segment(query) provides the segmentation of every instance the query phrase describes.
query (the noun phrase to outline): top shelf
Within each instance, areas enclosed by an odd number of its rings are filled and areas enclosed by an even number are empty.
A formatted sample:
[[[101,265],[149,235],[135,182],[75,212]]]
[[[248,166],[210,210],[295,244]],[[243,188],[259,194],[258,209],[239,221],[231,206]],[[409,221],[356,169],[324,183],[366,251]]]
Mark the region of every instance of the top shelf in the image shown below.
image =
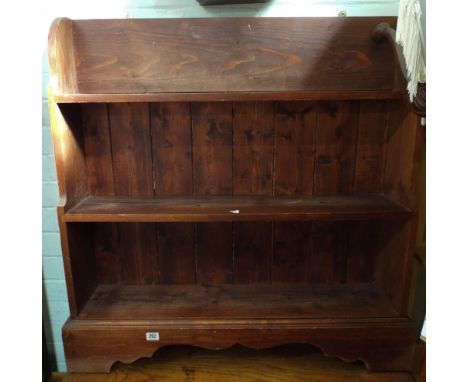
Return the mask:
[[[397,70],[390,47],[372,40],[371,35],[376,25],[380,23],[396,26],[396,17],[328,17],[324,18],[235,18],[84,20],[56,19],[52,26],[49,38],[49,52],[52,92],[53,99],[58,103],[103,102],[288,100],[390,99],[402,97],[405,86],[396,74]]]

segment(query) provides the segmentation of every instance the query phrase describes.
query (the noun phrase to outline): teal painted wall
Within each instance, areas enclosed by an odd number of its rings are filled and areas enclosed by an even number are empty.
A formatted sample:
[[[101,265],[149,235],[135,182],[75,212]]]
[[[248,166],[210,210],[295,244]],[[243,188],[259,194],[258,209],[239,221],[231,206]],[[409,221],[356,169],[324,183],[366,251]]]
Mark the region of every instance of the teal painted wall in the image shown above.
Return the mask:
[[[48,70],[46,50],[48,28],[55,17],[84,18],[148,18],[189,17],[284,16],[298,17],[303,16],[337,16],[340,11],[344,10],[348,16],[374,16],[383,15],[396,16],[398,12],[398,0],[375,0],[371,1],[351,0],[346,1],[332,0],[273,0],[265,4],[202,7],[194,0],[76,0],[42,0],[41,20],[43,21],[44,48],[42,74],[43,87],[42,98],[42,165],[43,169],[42,184],[42,202],[43,314],[48,345],[51,353],[51,360],[59,371],[66,371],[61,332],[61,327],[68,317],[69,313],[55,205],[58,200],[58,192],[47,102],[47,92]]]

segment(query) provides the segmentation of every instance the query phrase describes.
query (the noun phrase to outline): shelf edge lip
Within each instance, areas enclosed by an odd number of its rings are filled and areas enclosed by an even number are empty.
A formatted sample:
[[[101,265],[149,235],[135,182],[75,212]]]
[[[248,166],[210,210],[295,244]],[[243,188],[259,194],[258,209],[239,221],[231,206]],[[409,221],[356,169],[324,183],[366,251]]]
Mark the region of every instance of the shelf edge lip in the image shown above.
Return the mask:
[[[68,320],[65,325],[94,326],[136,327],[155,326],[161,329],[171,329],[175,327],[179,328],[187,326],[194,330],[199,329],[214,328],[237,329],[241,329],[253,327],[257,328],[263,325],[269,328],[273,328],[276,324],[281,330],[286,326],[290,328],[303,328],[318,329],[336,327],[344,327],[349,328],[393,326],[400,327],[412,327],[416,324],[409,318],[404,316],[369,318],[306,318],[286,319],[282,318],[274,319],[251,319],[247,320],[231,319],[214,319],[210,320],[204,319],[181,319],[183,318],[169,319],[116,320],[110,319],[84,319],[77,317],[77,318]]]
[[[354,221],[377,220],[392,220],[405,219],[411,216],[413,212],[399,211],[395,212],[373,213],[366,213],[358,214],[354,213],[344,214],[329,214],[319,215],[316,213],[302,213],[292,214],[286,213],[281,216],[281,214],[255,214],[244,216],[226,216],[225,214],[213,215],[202,218],[196,214],[189,216],[185,215],[182,217],[173,216],[169,217],[159,216],[161,217],[153,217],[148,214],[115,215],[111,214],[79,214],[69,213],[64,215],[63,222],[86,222],[90,223],[95,222],[110,222],[135,222],[148,223],[195,222],[233,222],[270,221]]]
[[[83,103],[142,102],[201,101],[247,101],[251,100],[270,101],[307,100],[313,101],[328,100],[369,100],[398,99],[404,96],[404,89],[388,89],[386,90],[363,90],[309,91],[264,91],[208,92],[172,92],[150,93],[99,93],[53,94],[53,100],[57,103]]]

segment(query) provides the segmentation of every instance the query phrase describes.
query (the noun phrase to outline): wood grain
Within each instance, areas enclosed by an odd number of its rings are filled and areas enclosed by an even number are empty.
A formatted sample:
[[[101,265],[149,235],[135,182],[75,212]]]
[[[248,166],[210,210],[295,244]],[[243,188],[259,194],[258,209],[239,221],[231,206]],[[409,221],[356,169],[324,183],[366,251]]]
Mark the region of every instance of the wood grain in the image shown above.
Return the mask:
[[[387,194],[395,200],[414,211],[417,211],[418,200],[417,195],[418,177],[420,168],[423,133],[418,116],[410,111],[403,101],[389,102],[389,119],[387,153],[384,181],[384,188]],[[381,229],[381,250],[378,256],[376,271],[376,278],[402,313],[407,315],[409,294],[411,279],[411,273],[417,230],[418,218],[416,213],[410,220],[400,224],[392,224]],[[399,275],[397,269],[405,269],[405,273]]]
[[[220,103],[192,103],[192,124],[194,196],[209,195],[232,195],[232,145],[233,139],[232,116],[232,102],[224,102]]]
[[[155,103],[150,105],[152,145],[155,193],[156,197],[179,196],[191,196],[193,192],[192,153],[192,141],[190,103]],[[191,224],[157,224],[158,250],[158,264],[161,284],[193,284],[196,278],[195,243],[195,226]]]
[[[234,104],[233,131],[233,191],[234,195],[272,195],[274,137],[275,131],[275,104],[272,102],[239,102]]]
[[[375,24],[387,21],[394,26],[396,18],[264,18],[128,20],[58,20],[53,24],[49,41],[52,82],[50,89],[51,116],[60,196],[58,213],[71,318],[62,331],[70,371],[108,371],[115,361],[130,362],[142,356],[150,356],[161,346],[186,344],[220,350],[237,344],[258,349],[297,342],[318,346],[324,353],[349,361],[362,360],[370,370],[411,370],[417,332],[407,313],[411,265],[417,229],[417,203],[416,190],[421,134],[417,117],[409,112],[402,99],[404,88],[395,69],[390,48],[371,39]],[[161,340],[157,343],[144,339],[147,331],[158,331]]]
[[[123,280],[123,273],[122,264],[126,262],[122,258],[124,253],[119,241],[119,231],[122,227],[118,224],[98,223],[93,226],[94,236],[94,255],[96,266],[97,278],[99,283],[110,284],[120,284]]]
[[[350,18],[238,18],[107,20],[73,20],[76,73],[79,93],[137,93],[196,92],[266,92],[323,91],[390,90],[395,89],[394,77],[395,67],[391,50],[384,44],[376,44],[370,37],[373,28],[380,22],[387,22],[395,26],[395,17],[354,17]],[[121,43],[125,43],[126,49],[121,49]]]
[[[275,162],[274,195],[312,195],[314,188],[313,178],[314,174],[314,158],[315,150],[317,113],[316,104],[307,102],[293,102],[285,103],[279,102],[277,105],[275,139]]]
[[[139,104],[132,104],[124,103],[122,104],[110,104],[109,107],[110,128],[114,174],[114,185],[116,195],[125,196],[135,196],[154,197],[151,145],[150,124],[148,104],[143,103]]]
[[[109,104],[109,118],[112,149],[114,184],[115,194],[121,196],[146,197],[154,197],[154,186],[152,161],[149,108],[147,104]],[[159,276],[157,257],[156,227],[152,224],[123,223],[118,226],[119,242],[119,248],[122,254],[121,258],[123,275],[123,282],[129,284],[142,284],[158,282]]]
[[[112,149],[110,137],[109,118],[108,104],[88,104],[81,106],[82,121],[82,125],[84,137],[87,171],[88,185],[89,193],[98,196],[115,196],[114,186]],[[122,253],[119,244],[119,227],[114,224],[96,224],[94,227],[94,254],[96,265],[97,278],[99,282],[106,283],[118,283],[122,282]]]
[[[273,167],[275,116],[275,104],[271,102],[240,102],[234,103],[233,112],[233,195],[272,195],[273,187]],[[234,249],[234,283],[268,283],[272,280],[270,274],[272,251],[272,222],[237,223],[233,225]]]
[[[66,346],[67,365],[70,371],[107,372],[116,361],[130,363],[143,356],[148,358],[158,349],[169,344],[190,344],[209,349],[222,349],[238,344],[256,349],[263,349],[289,343],[307,343],[318,347],[329,356],[338,357],[349,362],[362,360],[370,370],[389,371],[410,371],[412,367],[414,343],[416,339],[416,331],[408,318],[387,318],[383,319],[342,319],[278,320],[267,322],[261,320],[247,321],[239,320],[217,321],[169,320],[121,322],[117,325],[104,321],[82,320],[67,321],[63,330]],[[160,342],[145,341],[145,333],[157,329],[160,335]]]
[[[312,195],[313,191],[314,158],[316,133],[316,104],[308,102],[277,102],[275,137],[274,166],[274,184],[273,189],[274,195]],[[309,270],[308,265],[312,256],[312,232],[314,228],[314,224],[298,223],[282,223],[274,222],[273,227],[273,251],[271,271],[272,283],[307,283]]]
[[[128,320],[137,317],[141,320],[174,319],[189,319],[202,321],[212,319],[220,320],[241,319],[245,320],[258,319],[270,320],[283,318],[287,319],[306,318],[327,318],[398,317],[397,313],[381,291],[372,284],[361,284],[350,286],[340,285],[330,286],[322,284],[303,286],[281,285],[221,285],[212,286],[176,285],[164,286],[130,286],[100,285],[96,290],[80,313],[79,318],[89,320],[107,319],[112,320]]]
[[[74,206],[85,197],[89,195],[87,176],[87,168],[85,154],[84,134],[82,128],[82,118],[79,105],[72,104],[58,106],[56,105],[51,107],[51,126],[54,139],[54,155],[61,157],[56,163],[60,197],[59,204],[66,211]]]
[[[353,192],[357,132],[359,103],[354,101],[348,102],[323,102],[319,104],[317,119],[316,145],[314,183],[314,194],[322,195],[348,194]]]
[[[97,196],[114,196],[114,191],[113,169],[112,158],[112,151],[110,139],[108,112],[108,108],[106,104],[90,104],[81,106],[82,123],[85,140],[85,148],[88,184],[90,194]]]
[[[384,101],[360,101],[358,136],[357,140],[356,159],[354,185],[354,191],[361,194],[366,193],[377,193],[382,192],[385,169],[387,134],[388,130],[387,119],[387,103]]]
[[[74,21],[67,18],[56,18],[51,25],[48,40],[49,71],[52,81],[50,81],[54,92],[61,93],[76,93],[78,89],[75,51],[73,38],[74,30]]]
[[[70,103],[135,102],[144,102],[148,103],[159,102],[181,102],[242,101],[320,101],[327,100],[340,101],[353,99],[354,100],[380,100],[401,99],[405,91],[403,87],[390,90],[369,90],[341,91],[337,90],[333,91],[305,91],[283,92],[279,91],[251,92],[234,92],[224,91],[204,93],[205,92],[184,92],[180,93],[176,92],[158,93],[90,93],[82,94],[78,93],[68,94],[56,94],[52,96],[53,101],[59,104]]]
[[[233,140],[232,123],[232,103],[228,102],[221,103],[192,103],[192,110],[193,174],[194,180],[194,196],[217,195],[232,195],[232,144]],[[233,259],[232,236],[232,224],[206,223],[208,224],[197,224],[196,229],[197,255],[196,254],[197,283],[204,284],[229,283],[233,281]]]
[[[386,223],[363,221],[361,222],[355,222],[349,229],[347,257],[347,282],[350,283],[375,282],[375,277],[374,272],[376,259],[378,250],[377,240],[373,240],[369,239],[377,237],[382,226],[387,227]]]
[[[186,103],[152,103],[150,106],[151,118],[151,130],[153,157],[153,163],[155,175],[155,190],[156,196],[191,196],[193,191],[192,180],[192,153],[190,104]]]
[[[71,222],[187,222],[240,221],[260,221],[283,220],[287,221],[314,220],[323,220],[327,221],[342,220],[402,219],[410,216],[411,212],[387,197],[380,195],[354,196],[323,196],[311,197],[293,196],[271,197],[249,196],[213,196],[190,198],[157,198],[159,199],[128,197],[89,197],[85,199],[78,205],[65,214],[64,220]]]
[[[269,283],[271,280],[271,261],[273,249],[272,236],[272,222],[258,222],[236,223],[233,224],[234,268],[233,283],[244,284]]]

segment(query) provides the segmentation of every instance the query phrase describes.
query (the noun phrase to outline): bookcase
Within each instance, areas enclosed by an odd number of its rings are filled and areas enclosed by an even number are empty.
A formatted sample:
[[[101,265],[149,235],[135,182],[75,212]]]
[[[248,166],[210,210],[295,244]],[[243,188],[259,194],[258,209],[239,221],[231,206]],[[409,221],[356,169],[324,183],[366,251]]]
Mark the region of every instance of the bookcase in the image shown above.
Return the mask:
[[[116,361],[128,363],[153,354],[162,346],[183,344],[218,350],[238,344],[257,349],[292,343],[309,343],[330,355],[349,361],[362,360],[370,370],[410,370],[417,335],[414,323],[407,317],[412,258],[417,228],[417,174],[422,131],[417,118],[404,103],[405,85],[388,44],[371,40],[372,29],[382,21],[395,27],[396,17],[369,17],[361,18],[274,18],[85,20],[55,19],[49,35],[50,84],[49,99],[60,197],[58,213],[71,319],[64,324],[63,337],[69,372],[107,372]]]

